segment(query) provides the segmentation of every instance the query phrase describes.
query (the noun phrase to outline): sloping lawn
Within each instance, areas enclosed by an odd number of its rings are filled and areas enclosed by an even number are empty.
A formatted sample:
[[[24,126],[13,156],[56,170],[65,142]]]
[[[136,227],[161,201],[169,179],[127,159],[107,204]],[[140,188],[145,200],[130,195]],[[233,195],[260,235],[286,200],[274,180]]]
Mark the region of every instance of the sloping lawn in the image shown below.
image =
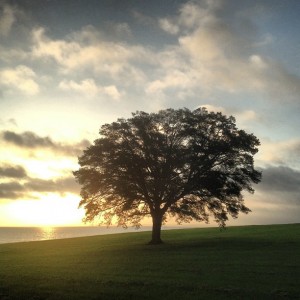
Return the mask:
[[[0,299],[128,299],[300,299],[300,224],[281,225],[230,227],[221,231],[217,228],[171,230],[162,232],[165,244],[157,246],[146,245],[150,238],[150,232],[142,232],[57,240],[0,245]]]

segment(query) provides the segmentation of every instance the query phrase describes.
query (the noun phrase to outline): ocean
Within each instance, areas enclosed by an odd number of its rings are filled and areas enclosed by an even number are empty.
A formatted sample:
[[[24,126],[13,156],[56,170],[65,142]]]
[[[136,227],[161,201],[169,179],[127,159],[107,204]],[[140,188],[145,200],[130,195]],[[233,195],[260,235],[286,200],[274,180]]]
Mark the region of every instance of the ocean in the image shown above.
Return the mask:
[[[0,244],[21,242],[36,241],[46,240],[61,239],[77,237],[89,236],[110,234],[119,233],[133,232],[140,231],[146,231],[151,230],[151,226],[143,226],[141,229],[137,230],[134,228],[130,228],[124,229],[120,227],[98,227],[93,227],[0,227]]]

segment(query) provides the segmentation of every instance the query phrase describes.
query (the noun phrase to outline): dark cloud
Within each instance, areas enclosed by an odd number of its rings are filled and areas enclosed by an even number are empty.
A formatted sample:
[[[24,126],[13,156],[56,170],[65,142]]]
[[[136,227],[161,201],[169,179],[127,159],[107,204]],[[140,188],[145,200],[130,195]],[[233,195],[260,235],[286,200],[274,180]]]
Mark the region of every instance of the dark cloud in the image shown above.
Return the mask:
[[[22,197],[25,190],[23,185],[17,182],[10,182],[6,183],[0,183],[0,199],[18,199]]]
[[[17,199],[24,199],[33,198],[31,195],[32,192],[45,193],[49,192],[58,193],[62,195],[66,193],[70,193],[79,194],[80,188],[79,184],[76,182],[74,177],[65,177],[63,178],[59,178],[55,180],[46,180],[35,178],[27,178],[26,183],[20,183],[16,181],[12,181],[7,183],[0,183],[0,199],[8,199],[12,200]]]
[[[6,142],[22,148],[34,149],[45,148],[50,149],[53,151],[58,152],[69,155],[79,155],[82,151],[84,149],[90,145],[90,142],[87,140],[83,140],[78,143],[74,144],[64,144],[55,142],[49,137],[41,137],[34,133],[35,132],[28,131],[21,133],[16,133],[12,131],[2,131],[1,135],[3,140]]]
[[[73,193],[77,193],[78,194],[80,190],[79,184],[76,182],[74,177],[68,177],[64,178],[60,178],[56,180],[46,180],[34,178],[30,179],[30,181],[25,184],[24,185],[24,186],[27,191],[42,192],[57,192],[63,194],[67,192]]]
[[[0,178],[5,180],[0,183],[0,199],[32,199],[37,197],[33,195],[34,192],[41,193],[45,193],[50,192],[63,194],[70,193],[79,194],[80,187],[72,176],[46,180],[37,178],[32,178],[28,176],[26,171],[22,166],[16,165],[2,164],[0,167]],[[17,133],[13,131],[2,131],[0,134],[0,138],[7,143],[21,148],[34,150],[35,149],[45,149],[58,153],[70,156],[78,156],[82,151],[84,149],[90,145],[89,141],[85,140],[72,144],[64,144],[55,142],[49,137],[41,137],[33,132],[28,131],[21,133]]]
[[[40,137],[35,134],[35,133],[28,131],[19,134],[12,131],[3,131],[2,134],[2,138],[7,142],[12,143],[18,146],[23,147],[29,148],[44,147],[55,147],[55,145],[49,137]]]
[[[275,191],[296,192],[300,192],[300,171],[288,167],[282,166],[276,167],[270,167],[263,170],[263,178],[261,183],[261,187],[266,191]]]
[[[72,145],[68,145],[64,144],[65,145],[59,144],[57,144],[58,147],[56,148],[57,150],[69,155],[72,155],[77,156],[81,154],[83,150],[87,148],[87,147],[91,145],[91,143],[87,140],[85,139],[77,143]]]
[[[45,180],[36,178],[32,178],[31,180],[24,184],[24,188],[28,191],[39,192],[55,192],[57,191],[62,192],[57,189],[59,189],[57,183],[53,180]]]
[[[0,177],[17,178],[25,178],[27,175],[25,169],[21,166],[17,166],[3,165],[5,166],[0,166]]]
[[[60,179],[57,183],[58,187],[60,190],[60,192],[67,192],[77,194],[81,193],[80,192],[80,186],[76,181],[74,177],[67,177]]]
[[[283,203],[296,205],[300,205],[300,171],[285,166],[281,166],[273,167],[274,166],[262,169],[262,182],[258,186],[257,190],[264,193],[264,199],[269,202],[276,203]]]

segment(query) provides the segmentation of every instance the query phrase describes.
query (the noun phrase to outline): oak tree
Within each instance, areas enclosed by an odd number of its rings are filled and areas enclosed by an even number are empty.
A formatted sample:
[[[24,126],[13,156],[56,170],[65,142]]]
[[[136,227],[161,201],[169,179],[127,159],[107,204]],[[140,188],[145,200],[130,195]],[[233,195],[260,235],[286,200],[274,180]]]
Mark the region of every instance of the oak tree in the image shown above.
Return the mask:
[[[147,113],[140,111],[132,114],[132,118],[124,119],[119,119],[115,122],[103,125],[100,130],[100,138],[95,140],[93,145],[89,146],[79,158],[80,169],[74,172],[75,177],[82,186],[80,206],[84,206],[86,215],[85,221],[90,222],[99,216],[99,222],[109,225],[115,221],[121,226],[133,225],[139,227],[142,219],[147,216],[151,216],[153,225],[151,244],[161,244],[161,227],[168,217],[174,218],[178,223],[187,222],[194,220],[208,222],[212,216],[218,224],[223,227],[228,219],[228,215],[236,218],[240,212],[247,213],[251,210],[244,205],[243,191],[254,192],[253,183],[259,183],[262,174],[254,168],[253,155],[258,152],[259,141],[255,136],[237,128],[233,116],[228,117],[219,112],[209,112],[204,108],[199,108],[193,111],[185,108],[176,110],[172,109],[161,110],[157,113]]]

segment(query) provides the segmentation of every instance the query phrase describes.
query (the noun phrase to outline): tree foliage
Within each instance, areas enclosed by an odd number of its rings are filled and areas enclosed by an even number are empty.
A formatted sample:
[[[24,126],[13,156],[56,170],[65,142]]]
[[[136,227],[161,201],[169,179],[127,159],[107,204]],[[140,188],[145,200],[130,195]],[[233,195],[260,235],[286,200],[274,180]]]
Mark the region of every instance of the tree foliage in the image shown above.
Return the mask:
[[[110,225],[114,219],[118,224],[125,227],[130,224],[138,227],[145,216],[151,216],[153,221],[152,243],[161,243],[160,232],[161,226],[168,216],[175,218],[178,223],[187,222],[194,220],[208,222],[211,215],[220,226],[224,227],[229,215],[236,218],[240,212],[247,213],[251,210],[244,205],[242,191],[254,192],[252,184],[260,182],[261,174],[255,170],[253,156],[258,151],[259,141],[255,136],[237,128],[233,116],[228,117],[220,113],[208,112],[204,107],[191,111],[185,108],[176,110],[172,109],[163,110],[156,113],[135,112],[130,119],[119,119],[115,122],[103,125],[100,130],[100,138],[94,141],[94,144],[87,148],[79,159],[80,168],[74,174],[78,181],[82,185],[80,206],[84,206],[86,213],[85,221],[91,221],[98,217],[101,222]]]

